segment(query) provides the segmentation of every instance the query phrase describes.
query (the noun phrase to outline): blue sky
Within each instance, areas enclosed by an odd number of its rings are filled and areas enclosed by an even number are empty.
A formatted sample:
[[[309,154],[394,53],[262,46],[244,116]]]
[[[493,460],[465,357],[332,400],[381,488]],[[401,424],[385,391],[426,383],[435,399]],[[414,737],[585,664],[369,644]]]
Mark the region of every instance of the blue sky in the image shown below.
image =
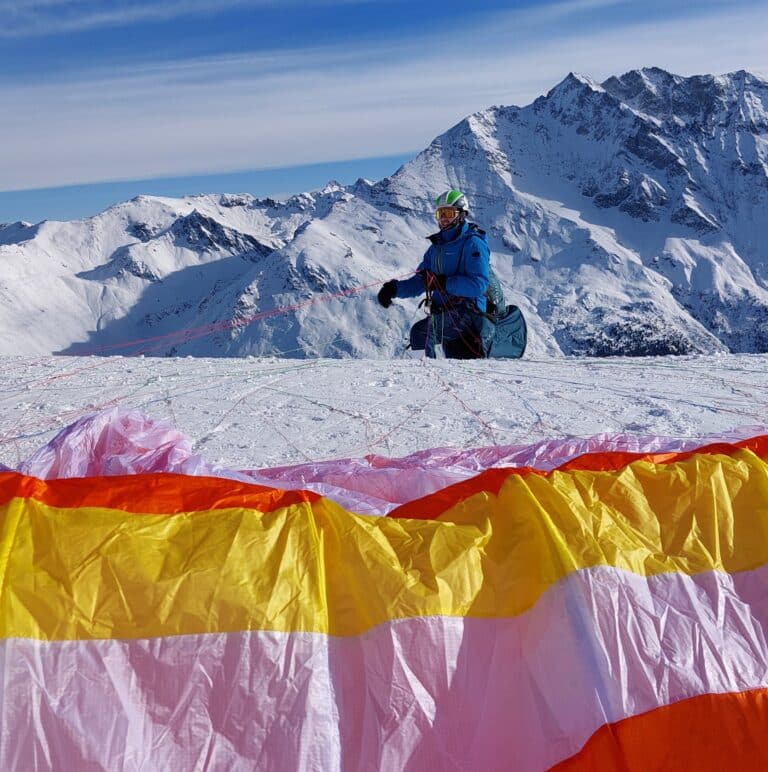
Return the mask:
[[[636,67],[659,66],[683,75],[746,69],[768,76],[768,4],[764,0],[698,1],[570,0],[535,2],[400,0],[112,0],[0,0],[0,221],[80,218],[138,194],[182,195],[203,192],[247,192],[277,195],[320,187],[328,178],[347,183],[361,176],[377,179],[386,175],[467,114],[493,104],[527,104],[573,70],[600,80]]]

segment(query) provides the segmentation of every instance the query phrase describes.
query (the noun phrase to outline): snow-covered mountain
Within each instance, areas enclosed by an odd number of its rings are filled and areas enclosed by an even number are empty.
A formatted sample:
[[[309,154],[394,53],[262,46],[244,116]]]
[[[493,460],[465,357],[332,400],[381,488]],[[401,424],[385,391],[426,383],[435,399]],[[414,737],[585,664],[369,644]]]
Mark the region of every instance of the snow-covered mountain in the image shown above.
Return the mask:
[[[411,273],[427,245],[424,237],[435,229],[430,202],[446,187],[462,187],[473,204],[473,219],[488,231],[495,269],[505,287],[508,301],[521,306],[528,320],[533,354],[630,355],[768,351],[768,82],[744,71],[722,76],[677,77],[659,69],[643,69],[600,83],[572,74],[528,107],[491,107],[461,121],[388,179],[343,187],[336,184],[280,202],[243,195],[210,195],[177,199],[140,197],[80,222],[0,225],[0,353],[144,353],[204,356],[390,356],[402,350],[408,327],[419,313],[415,301],[397,301],[387,312],[375,304],[375,284]]]

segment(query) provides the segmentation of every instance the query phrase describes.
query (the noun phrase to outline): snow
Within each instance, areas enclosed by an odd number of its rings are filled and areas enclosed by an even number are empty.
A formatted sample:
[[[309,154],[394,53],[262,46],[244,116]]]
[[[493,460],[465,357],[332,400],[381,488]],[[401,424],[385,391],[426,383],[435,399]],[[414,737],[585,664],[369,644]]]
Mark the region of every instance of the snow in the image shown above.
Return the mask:
[[[0,393],[0,463],[15,469],[62,429],[84,416],[115,407],[139,411],[150,418],[167,421],[191,442],[192,449],[210,463],[231,469],[252,470],[332,459],[360,458],[370,454],[397,458],[425,449],[523,445],[554,438],[585,438],[608,432],[696,439],[731,432],[744,436],[768,432],[768,355],[734,355],[645,358],[529,358],[513,361],[285,359],[272,358],[2,357],[3,387]]]

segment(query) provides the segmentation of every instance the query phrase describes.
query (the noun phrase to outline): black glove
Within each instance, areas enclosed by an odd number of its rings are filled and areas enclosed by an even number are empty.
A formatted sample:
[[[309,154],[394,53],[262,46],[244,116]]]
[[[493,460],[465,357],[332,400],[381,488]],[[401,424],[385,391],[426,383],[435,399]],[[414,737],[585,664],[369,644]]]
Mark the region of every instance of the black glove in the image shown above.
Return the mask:
[[[397,287],[397,282],[394,280],[390,280],[383,285],[379,291],[377,297],[379,303],[382,307],[387,308],[391,305],[393,299],[396,295]]]
[[[445,274],[436,274],[425,269],[422,273],[426,289],[432,291],[436,290],[445,291],[446,287],[446,280],[447,278]]]

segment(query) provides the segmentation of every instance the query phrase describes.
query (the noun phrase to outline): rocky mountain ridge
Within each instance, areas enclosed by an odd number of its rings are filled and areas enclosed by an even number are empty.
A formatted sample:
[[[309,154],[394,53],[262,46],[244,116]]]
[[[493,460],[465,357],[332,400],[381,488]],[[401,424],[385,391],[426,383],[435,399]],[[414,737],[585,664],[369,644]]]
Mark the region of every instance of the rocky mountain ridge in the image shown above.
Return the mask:
[[[324,189],[278,201],[233,194],[168,199],[142,196],[77,223],[17,223],[0,227],[0,321],[3,353],[136,353],[205,356],[393,356],[402,353],[408,328],[418,315],[415,301],[398,301],[386,312],[375,303],[375,284],[412,272],[426,247],[425,236],[435,229],[430,203],[437,191],[460,186],[472,203],[472,218],[488,231],[495,269],[505,287],[508,301],[521,306],[529,322],[532,355],[643,355],[768,351],[768,82],[749,73],[683,78],[652,67],[610,78],[601,84],[574,73],[527,107],[492,107],[463,119],[388,179],[343,186],[330,182]]]

